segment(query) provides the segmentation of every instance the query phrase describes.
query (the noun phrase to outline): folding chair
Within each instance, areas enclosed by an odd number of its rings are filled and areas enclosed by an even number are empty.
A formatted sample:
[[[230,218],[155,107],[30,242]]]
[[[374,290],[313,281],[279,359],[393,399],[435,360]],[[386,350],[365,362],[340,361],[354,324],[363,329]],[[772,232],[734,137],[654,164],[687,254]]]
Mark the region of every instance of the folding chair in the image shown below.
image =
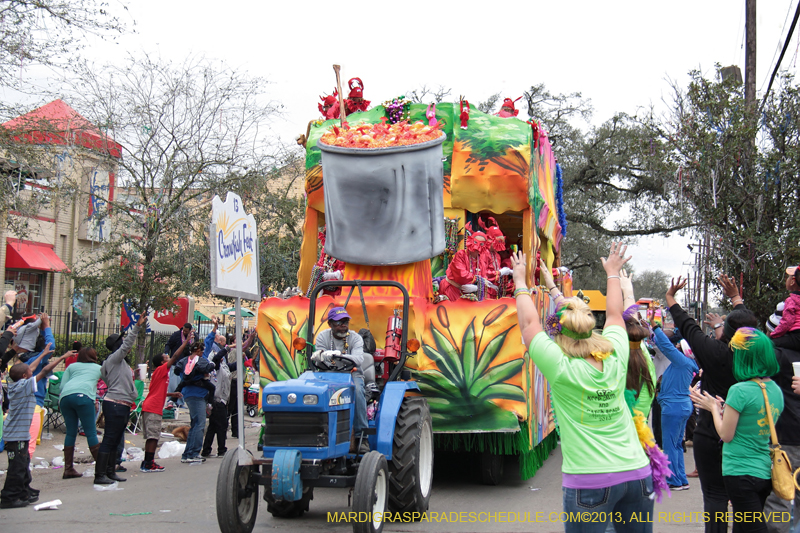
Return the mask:
[[[128,430],[130,433],[135,435],[140,428],[142,413],[142,406],[144,398],[144,382],[140,380],[135,380],[134,382],[137,392],[137,397],[134,408],[131,412],[129,421]]]
[[[61,391],[63,372],[56,372],[48,380],[47,390],[44,401],[44,406],[47,410],[44,423],[42,428],[50,430],[61,427],[65,427],[65,422],[63,416],[60,411],[59,402]]]

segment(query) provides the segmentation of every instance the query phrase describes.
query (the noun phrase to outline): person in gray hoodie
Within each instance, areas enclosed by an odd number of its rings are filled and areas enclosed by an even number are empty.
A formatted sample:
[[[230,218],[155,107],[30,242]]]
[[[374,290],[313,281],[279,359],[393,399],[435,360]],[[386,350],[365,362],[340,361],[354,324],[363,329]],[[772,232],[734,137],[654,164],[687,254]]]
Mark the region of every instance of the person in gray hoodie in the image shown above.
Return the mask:
[[[127,481],[116,474],[116,465],[113,457],[124,435],[131,411],[137,398],[137,392],[134,385],[132,369],[126,358],[132,348],[141,327],[146,325],[147,315],[143,314],[126,335],[112,334],[106,341],[106,346],[111,352],[102,365],[101,377],[108,387],[102,406],[105,423],[105,431],[96,462],[94,483],[101,485]]]

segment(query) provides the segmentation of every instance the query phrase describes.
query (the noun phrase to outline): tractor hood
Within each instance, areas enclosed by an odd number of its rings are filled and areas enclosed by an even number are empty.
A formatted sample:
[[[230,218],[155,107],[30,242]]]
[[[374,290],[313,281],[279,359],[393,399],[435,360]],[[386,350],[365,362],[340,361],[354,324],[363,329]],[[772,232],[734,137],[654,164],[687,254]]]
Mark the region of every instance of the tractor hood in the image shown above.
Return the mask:
[[[307,371],[295,379],[270,383],[264,387],[262,405],[264,411],[284,411],[290,407],[294,410],[303,411],[337,410],[335,408],[348,408],[354,401],[354,391],[352,378],[350,373],[329,372],[315,372]]]

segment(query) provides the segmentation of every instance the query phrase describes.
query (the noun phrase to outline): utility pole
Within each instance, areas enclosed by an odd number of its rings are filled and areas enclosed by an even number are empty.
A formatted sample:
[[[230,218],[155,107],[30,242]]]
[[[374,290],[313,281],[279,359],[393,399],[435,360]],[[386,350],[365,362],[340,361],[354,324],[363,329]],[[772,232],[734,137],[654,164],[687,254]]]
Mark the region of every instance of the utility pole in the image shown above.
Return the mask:
[[[745,30],[746,38],[745,63],[745,103],[754,113],[755,108],[756,88],[756,0],[746,0],[746,26]]]

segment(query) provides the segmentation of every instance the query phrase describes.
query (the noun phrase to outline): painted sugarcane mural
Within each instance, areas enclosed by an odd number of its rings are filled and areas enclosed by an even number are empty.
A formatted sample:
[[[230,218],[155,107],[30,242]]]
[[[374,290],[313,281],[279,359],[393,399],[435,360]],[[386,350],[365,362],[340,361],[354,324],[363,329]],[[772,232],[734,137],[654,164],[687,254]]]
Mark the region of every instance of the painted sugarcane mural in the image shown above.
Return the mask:
[[[405,364],[430,405],[437,444],[440,448],[521,456],[521,475],[531,477],[556,443],[548,385],[523,349],[513,298],[440,300],[432,280],[443,275],[456,252],[465,247],[464,226],[481,215],[495,215],[516,244],[527,254],[532,285],[537,281],[532,265],[537,253],[550,265],[556,264],[563,231],[559,219],[557,167],[546,133],[535,123],[485,114],[470,106],[465,127],[463,105],[440,103],[433,110],[422,104],[407,104],[403,115],[410,122],[429,121],[433,114],[442,133],[442,203],[446,246],[432,258],[405,264],[357,264],[354,260],[342,262],[341,274],[345,280],[393,280],[402,283],[409,292],[409,337],[419,340],[422,346]],[[309,299],[303,295],[286,299],[268,298],[259,305],[258,330],[262,382],[295,378],[306,369],[304,355],[291,347],[294,338],[307,336]],[[326,211],[322,156],[318,143],[322,135],[341,125],[337,119],[311,123],[306,142],[306,182],[307,204],[298,285],[304,292],[314,282],[330,243],[320,242],[320,231],[340,214]],[[315,332],[327,327],[323,318],[331,307],[345,305],[351,317],[351,330],[368,327],[381,348],[387,323],[399,307],[400,294],[386,288],[364,288],[365,318],[358,292],[350,298],[347,293],[327,293],[317,298]],[[363,125],[385,124],[391,114],[382,105],[347,117],[351,128]],[[552,304],[545,290],[533,295],[542,317],[547,315]],[[561,279],[569,294],[569,275]]]

